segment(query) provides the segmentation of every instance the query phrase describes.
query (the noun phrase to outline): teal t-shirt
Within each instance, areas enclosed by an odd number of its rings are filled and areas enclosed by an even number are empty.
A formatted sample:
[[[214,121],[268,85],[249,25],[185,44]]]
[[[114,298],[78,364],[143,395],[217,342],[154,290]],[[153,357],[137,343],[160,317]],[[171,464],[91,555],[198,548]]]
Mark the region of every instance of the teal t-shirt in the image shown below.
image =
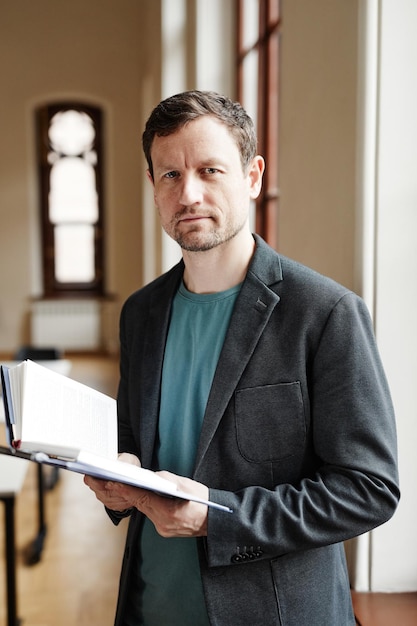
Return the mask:
[[[197,294],[187,291],[182,283],[174,299],[163,364],[160,412],[158,430],[157,456],[159,468],[191,478],[204,414],[213,378],[240,285],[223,292],[211,294]],[[197,551],[196,538],[163,538],[158,535],[152,523],[145,518],[141,539],[141,562],[137,580],[141,590],[141,621],[132,621],[132,625],[157,626],[205,626],[209,625],[203,594]]]

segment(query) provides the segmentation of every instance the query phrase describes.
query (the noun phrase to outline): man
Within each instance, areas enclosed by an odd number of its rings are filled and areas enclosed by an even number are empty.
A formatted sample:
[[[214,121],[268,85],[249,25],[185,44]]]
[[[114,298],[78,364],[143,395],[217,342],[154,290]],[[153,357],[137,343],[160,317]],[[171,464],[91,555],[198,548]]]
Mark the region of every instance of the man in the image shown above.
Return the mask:
[[[252,121],[240,105],[214,93],[193,91],[174,96],[160,103],[150,115],[142,140],[162,227],[181,246],[183,259],[176,267],[129,297],[121,314],[121,375],[118,396],[120,458],[160,472],[183,490],[231,507],[232,514],[192,502],[171,499],[133,487],[85,478],[116,524],[124,515],[131,515],[121,579],[116,626],[259,626],[350,626],[354,621],[342,542],[380,525],[393,515],[399,498],[394,417],[389,392],[372,332],[370,319],[362,300],[346,288],[276,253],[249,230],[250,203],[260,192],[265,161],[256,152],[256,139]]]

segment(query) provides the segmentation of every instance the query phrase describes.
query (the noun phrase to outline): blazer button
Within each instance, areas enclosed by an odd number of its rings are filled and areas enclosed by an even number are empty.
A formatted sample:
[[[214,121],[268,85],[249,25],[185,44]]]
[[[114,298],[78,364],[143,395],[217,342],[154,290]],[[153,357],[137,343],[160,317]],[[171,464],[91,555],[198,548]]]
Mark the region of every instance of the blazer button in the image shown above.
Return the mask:
[[[243,552],[242,554],[241,551],[240,546],[238,546],[237,545],[235,554],[231,557],[231,562],[234,563],[239,563],[243,561],[245,556]]]
[[[260,558],[263,554],[263,552],[259,546],[254,553],[255,558]]]

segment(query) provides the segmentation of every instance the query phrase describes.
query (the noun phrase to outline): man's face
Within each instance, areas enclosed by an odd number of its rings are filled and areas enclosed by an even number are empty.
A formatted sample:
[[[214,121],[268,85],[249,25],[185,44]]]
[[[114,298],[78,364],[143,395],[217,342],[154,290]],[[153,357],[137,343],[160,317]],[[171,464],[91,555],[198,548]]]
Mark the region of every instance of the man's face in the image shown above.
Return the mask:
[[[243,172],[238,147],[226,126],[210,116],[204,116],[190,122],[173,134],[155,138],[152,145],[151,153],[154,175],[153,183],[155,204],[158,210],[163,228],[183,249],[191,252],[208,250],[231,239],[248,224],[250,200],[257,197],[260,191],[263,168],[263,160],[257,156],[249,166],[247,173]]]

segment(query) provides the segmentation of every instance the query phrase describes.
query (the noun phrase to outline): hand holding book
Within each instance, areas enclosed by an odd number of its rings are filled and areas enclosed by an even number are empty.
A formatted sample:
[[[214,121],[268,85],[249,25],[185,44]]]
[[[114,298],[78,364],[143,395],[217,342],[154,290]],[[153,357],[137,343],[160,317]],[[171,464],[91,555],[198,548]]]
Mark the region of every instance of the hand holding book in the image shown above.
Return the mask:
[[[195,501],[222,510],[231,511],[226,507],[177,488],[177,484],[148,469],[117,459],[117,408],[115,399],[34,362],[27,360],[11,368],[1,366],[1,375],[9,449],[0,450],[41,463],[56,466],[103,480],[123,483],[176,498]]]
[[[208,516],[206,503],[209,497],[209,491],[206,486],[191,479],[173,474],[169,472],[158,472],[158,476],[163,480],[168,480],[176,489],[174,493],[187,493],[188,497],[184,499],[163,497],[157,492],[135,488],[125,484],[93,479],[91,476],[85,476],[84,481],[92,490],[98,499],[110,510],[124,514],[136,509],[142,512],[154,525],[158,533],[164,537],[198,537],[207,535]]]

